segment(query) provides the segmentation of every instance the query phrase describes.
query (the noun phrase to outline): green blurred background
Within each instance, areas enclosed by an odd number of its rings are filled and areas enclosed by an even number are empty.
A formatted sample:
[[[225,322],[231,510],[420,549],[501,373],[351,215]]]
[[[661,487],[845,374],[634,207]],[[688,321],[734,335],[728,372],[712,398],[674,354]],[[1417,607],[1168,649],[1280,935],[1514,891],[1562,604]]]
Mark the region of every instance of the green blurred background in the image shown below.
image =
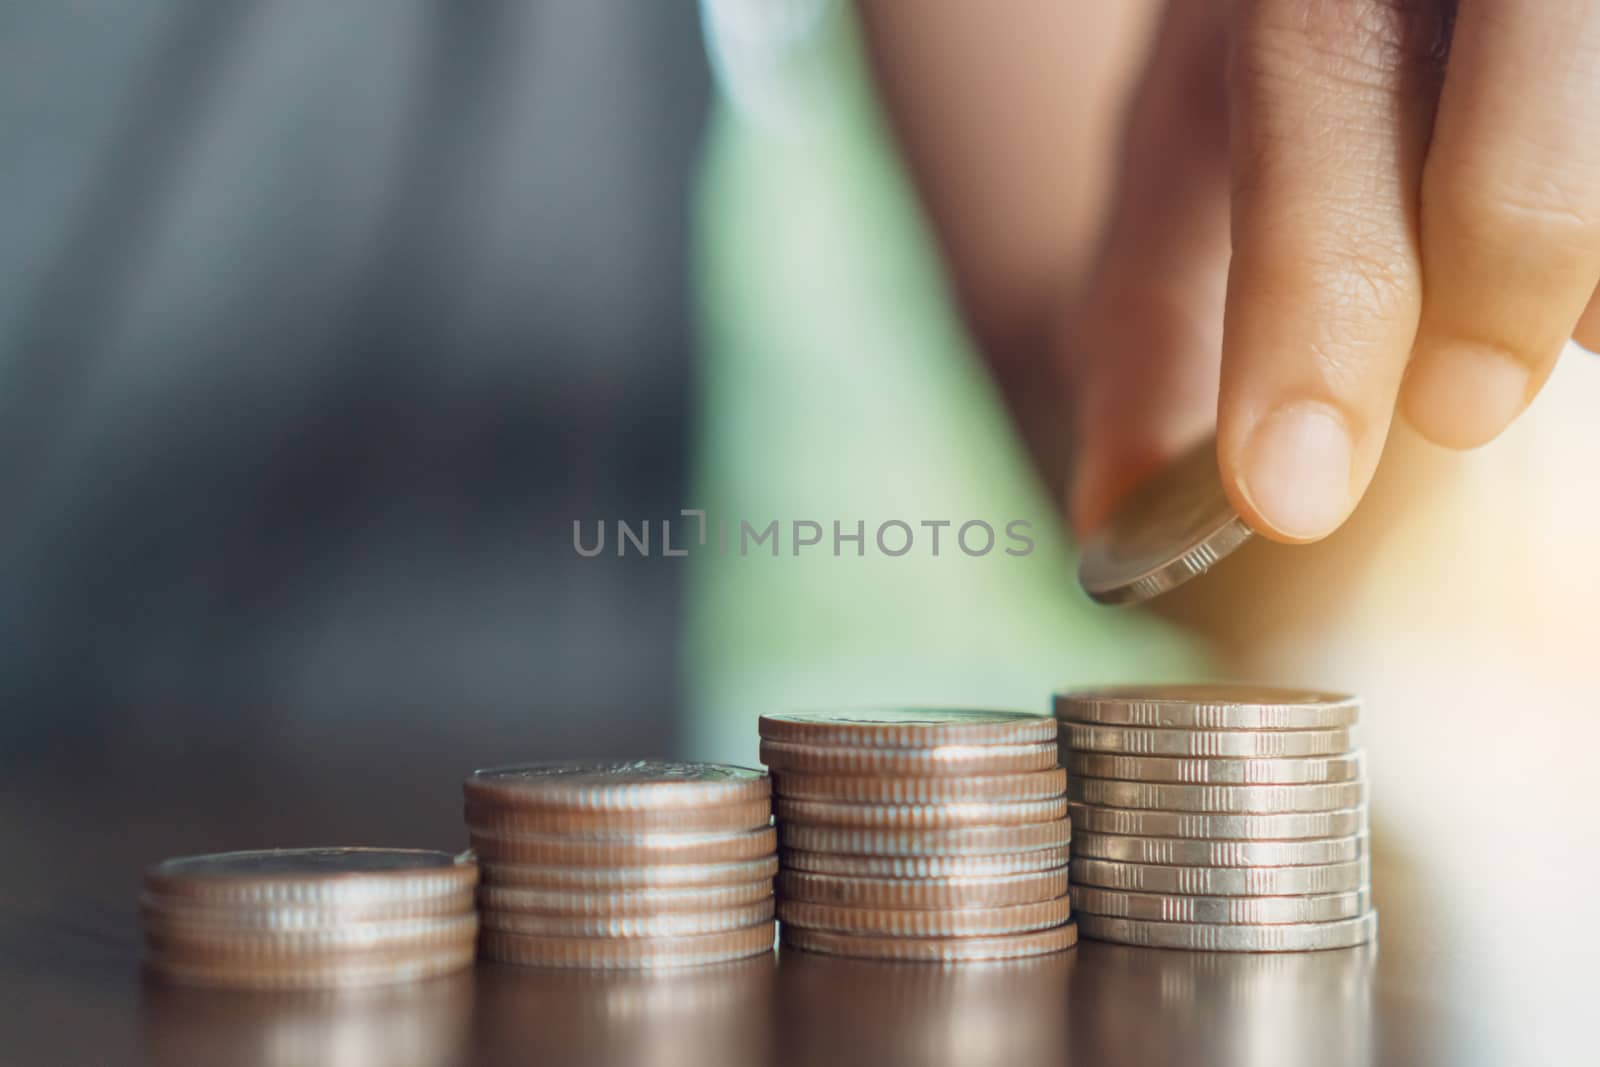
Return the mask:
[[[952,307],[933,246],[867,79],[857,26],[848,4],[790,5],[796,19],[752,39],[707,4],[713,63],[720,76],[696,188],[694,236],[700,362],[692,505],[731,521],[816,520],[829,532],[823,544],[796,556],[695,554],[687,593],[686,752],[748,763],[755,759],[754,717],[769,709],[881,703],[999,706],[1045,710],[1052,688],[1109,681],[1204,677],[1205,657],[1173,628],[1135,612],[1110,612],[1089,603],[1075,583],[1073,552]],[[870,546],[873,529],[891,520],[1028,521],[1038,544],[1031,555],[968,557],[948,545],[937,559],[923,547],[889,559]],[[865,520],[869,543],[865,557],[831,555],[831,520]]]

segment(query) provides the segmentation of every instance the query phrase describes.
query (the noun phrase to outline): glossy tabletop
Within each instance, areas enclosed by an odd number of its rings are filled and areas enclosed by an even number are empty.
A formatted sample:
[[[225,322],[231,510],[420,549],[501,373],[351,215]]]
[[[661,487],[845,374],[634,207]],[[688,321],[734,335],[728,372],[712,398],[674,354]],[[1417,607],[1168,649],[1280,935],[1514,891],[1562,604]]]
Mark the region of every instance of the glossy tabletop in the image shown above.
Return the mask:
[[[398,791],[394,778],[303,770],[275,793],[264,787],[279,778],[197,781],[135,773],[85,776],[66,771],[14,774],[4,782],[5,869],[0,917],[0,1062],[34,1064],[441,1064],[819,1065],[874,1064],[1477,1064],[1594,1062],[1592,930],[1577,929],[1565,938],[1556,899],[1526,917],[1529,935],[1511,955],[1488,953],[1473,928],[1520,921],[1504,911],[1475,912],[1473,887],[1439,893],[1377,826],[1373,880],[1382,920],[1379,944],[1354,950],[1278,955],[1209,954],[1140,949],[1086,941],[1070,952],[1016,963],[942,967],[837,959],[794,951],[712,968],[652,974],[563,972],[483,964],[462,975],[418,985],[338,995],[225,993],[160,986],[142,979],[136,896],[141,867],[175,851],[331,842],[459,847],[457,783],[448,774]]]

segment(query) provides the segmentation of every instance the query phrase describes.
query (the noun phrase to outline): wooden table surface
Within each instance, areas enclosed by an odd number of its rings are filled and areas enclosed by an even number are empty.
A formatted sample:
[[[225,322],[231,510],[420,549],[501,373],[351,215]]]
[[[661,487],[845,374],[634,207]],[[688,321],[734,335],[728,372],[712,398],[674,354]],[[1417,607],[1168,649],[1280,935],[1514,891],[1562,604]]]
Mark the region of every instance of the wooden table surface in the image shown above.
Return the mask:
[[[1479,953],[1468,886],[1459,897],[1426,890],[1427,878],[1375,833],[1374,886],[1382,923],[1378,946],[1310,954],[1236,955],[1148,950],[1084,941],[1073,951],[1016,964],[939,967],[837,959],[794,951],[732,965],[660,975],[596,974],[482,965],[457,977],[391,990],[336,996],[219,993],[150,985],[141,978],[136,898],[141,868],[166,855],[231,848],[331,843],[460,847],[458,774],[439,774],[420,756],[379,765],[217,768],[217,774],[158,774],[143,766],[89,773],[72,765],[11,773],[0,784],[0,821],[6,861],[0,880],[0,1062],[26,1064],[404,1065],[413,1064],[847,1065],[920,1064],[1476,1064],[1600,1062],[1584,1009],[1595,993],[1590,955],[1541,932],[1508,960]],[[1501,911],[1477,917],[1484,924],[1516,921]]]

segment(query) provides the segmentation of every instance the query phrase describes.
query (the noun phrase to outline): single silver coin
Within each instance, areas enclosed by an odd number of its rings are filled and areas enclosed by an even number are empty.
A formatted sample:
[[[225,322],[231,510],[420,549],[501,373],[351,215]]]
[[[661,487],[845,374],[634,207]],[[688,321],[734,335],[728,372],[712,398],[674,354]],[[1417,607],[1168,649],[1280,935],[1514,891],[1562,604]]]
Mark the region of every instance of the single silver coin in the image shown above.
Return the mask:
[[[776,897],[770,896],[752,903],[699,912],[664,912],[634,915],[574,914],[554,914],[486,909],[481,912],[483,929],[525,935],[602,939],[689,936],[740,929],[771,920],[775,915]]]
[[[980,826],[925,830],[865,830],[782,822],[778,826],[780,844],[786,849],[876,857],[948,857],[1003,854],[1044,850],[1068,845],[1071,837],[1071,824],[1064,818],[1051,821],[1016,825]]]
[[[1237,815],[1214,813],[1182,813],[1109,807],[1072,803],[1069,807],[1069,817],[1076,832],[1212,840],[1271,840],[1348,837],[1368,830],[1367,808],[1361,807],[1335,811]]]
[[[189,920],[185,917],[145,915],[143,925],[147,947],[157,954],[177,955],[185,953],[208,958],[226,958],[263,963],[272,960],[291,962],[298,958],[341,953],[426,951],[473,940],[479,928],[477,913],[470,910],[460,914],[424,918],[342,922],[320,926],[287,929],[254,927]]]
[[[368,901],[341,901],[305,904],[241,903],[201,901],[181,896],[140,893],[140,913],[147,919],[166,919],[240,929],[287,931],[325,928],[349,923],[432,918],[471,912],[474,908],[474,890],[468,886],[448,895]]]
[[[1210,841],[1081,832],[1075,835],[1072,845],[1074,856],[1123,862],[1175,866],[1224,867],[1277,867],[1322,865],[1349,862],[1368,855],[1368,838],[1365,833],[1339,838],[1280,841],[1239,840]]]
[[[774,796],[839,803],[902,805],[907,804],[952,804],[1027,801],[1056,798],[1064,795],[1067,777],[1064,769],[1057,767],[1042,771],[957,777],[838,776],[774,772]]]
[[[181,857],[161,862],[145,871],[145,892],[164,900],[246,908],[293,907],[332,907],[351,910],[377,910],[400,903],[451,896],[470,890],[478,882],[478,866],[471,852],[457,854],[413,849],[323,847],[242,851]]]
[[[1055,899],[1068,893],[1068,872],[1065,866],[1036,872],[994,877],[966,878],[867,878],[816,874],[792,869],[781,872],[775,887],[779,899],[855,907],[923,910],[1005,906]]]
[[[1353,947],[1373,940],[1377,932],[1377,912],[1369,911],[1354,918],[1318,923],[1261,925],[1230,925],[1147,921],[1086,914],[1078,914],[1077,920],[1081,934],[1089,938],[1147,947],[1207,951],[1262,952],[1312,951]]]
[[[758,735],[765,740],[814,746],[921,748],[948,745],[1020,744],[1053,741],[1059,732],[1055,720],[1033,712],[952,708],[865,708],[827,711],[799,711],[762,715],[758,722]]]
[[[1066,750],[1115,752],[1134,755],[1247,758],[1270,758],[1342,755],[1351,749],[1350,728],[1284,731],[1234,731],[1142,728],[1066,723]]]
[[[1031,801],[947,803],[903,805],[887,805],[816,801],[779,796],[774,803],[774,813],[779,821],[862,829],[931,829],[991,825],[1014,825],[1065,819],[1068,801],[1064,796]]]
[[[1364,774],[1364,754],[1357,751],[1337,756],[1270,759],[1136,756],[1093,752],[1063,753],[1063,762],[1071,775],[1120,780],[1205,785],[1322,784],[1355,780]]]
[[[1194,896],[1115,890],[1076,884],[1070,891],[1073,907],[1078,913],[1152,921],[1218,924],[1265,924],[1325,922],[1356,917],[1370,909],[1370,890],[1365,887],[1350,891],[1315,895],[1258,897]]]
[[[1054,699],[1055,716],[1062,721],[1096,724],[1164,728],[1242,730],[1327,729],[1355,725],[1362,708],[1359,699],[1346,694],[1235,684],[1187,684],[1127,686],[1057,693]]]
[[[896,908],[851,906],[780,898],[776,914],[783,927],[817,929],[868,936],[965,938],[1017,934],[1059,926],[1071,918],[1072,905],[1068,897],[1060,896],[1046,900],[999,906],[976,906],[945,908]]]
[[[733,885],[701,885],[617,890],[606,892],[575,892],[571,890],[489,885],[478,889],[478,904],[482,912],[528,912],[549,915],[572,915],[612,917],[712,911],[758,903],[773,896],[774,885],[770,877],[762,880]]]
[[[783,870],[849,877],[911,879],[976,878],[998,877],[1064,869],[1069,860],[1069,845],[1031,851],[991,854],[944,856],[874,856],[781,849],[779,856]]]
[[[650,760],[567,760],[513,765],[475,770],[462,783],[467,802],[485,805],[533,806],[602,811],[621,811],[730,804],[763,799],[770,795],[770,780],[764,771],[731,765],[697,762]]]
[[[1249,813],[1314,812],[1357,807],[1366,802],[1366,785],[1361,781],[1328,784],[1263,786],[1259,785],[1229,786],[1157,784],[1076,777],[1069,781],[1068,796],[1072,801],[1103,806],[1184,812]]]
[[[993,776],[1054,769],[1060,751],[1054,741],[1019,744],[945,745],[915,748],[820,746],[764,740],[759,745],[760,759],[775,771],[817,776]]]
[[[1070,865],[1070,878],[1073,885],[1088,885],[1131,891],[1209,896],[1282,896],[1346,892],[1364,887],[1369,881],[1369,862],[1366,858],[1342,864],[1275,868],[1266,867],[1214,868],[1136,864],[1074,857]]]
[[[1222,486],[1214,437],[1208,437],[1135,488],[1107,521],[1084,542],[1079,571],[1079,583],[1090,597],[1103,604],[1131,604],[1145,601],[1199,576],[1250,539],[1253,533],[1233,509]]]
[[[483,884],[494,887],[530,888],[588,893],[603,893],[683,887],[719,887],[773,879],[780,865],[775,854],[744,861],[674,864],[647,863],[611,868],[551,866],[541,862],[526,864],[485,861],[482,865]]]

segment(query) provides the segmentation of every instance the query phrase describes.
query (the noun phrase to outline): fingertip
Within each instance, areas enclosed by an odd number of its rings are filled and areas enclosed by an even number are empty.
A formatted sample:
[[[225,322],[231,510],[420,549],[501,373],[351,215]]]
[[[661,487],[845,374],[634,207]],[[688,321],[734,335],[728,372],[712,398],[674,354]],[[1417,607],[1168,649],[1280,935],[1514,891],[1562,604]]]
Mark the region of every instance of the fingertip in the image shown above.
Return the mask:
[[[1236,509],[1252,528],[1270,539],[1286,543],[1304,543],[1319,540],[1336,530],[1352,512],[1358,495],[1354,478],[1355,445],[1348,423],[1338,409],[1318,401],[1292,401],[1279,404],[1237,436],[1243,443],[1220,452],[1225,484]]]
[[[1592,299],[1590,303],[1579,320],[1573,332],[1572,338],[1575,343],[1591,354],[1600,354],[1600,300]]]
[[[1402,412],[1409,423],[1425,438],[1447,449],[1466,450],[1480,447],[1497,437],[1525,409],[1533,383],[1527,364],[1505,350],[1489,345],[1458,342],[1427,345],[1416,355],[1408,371],[1401,398]]]

